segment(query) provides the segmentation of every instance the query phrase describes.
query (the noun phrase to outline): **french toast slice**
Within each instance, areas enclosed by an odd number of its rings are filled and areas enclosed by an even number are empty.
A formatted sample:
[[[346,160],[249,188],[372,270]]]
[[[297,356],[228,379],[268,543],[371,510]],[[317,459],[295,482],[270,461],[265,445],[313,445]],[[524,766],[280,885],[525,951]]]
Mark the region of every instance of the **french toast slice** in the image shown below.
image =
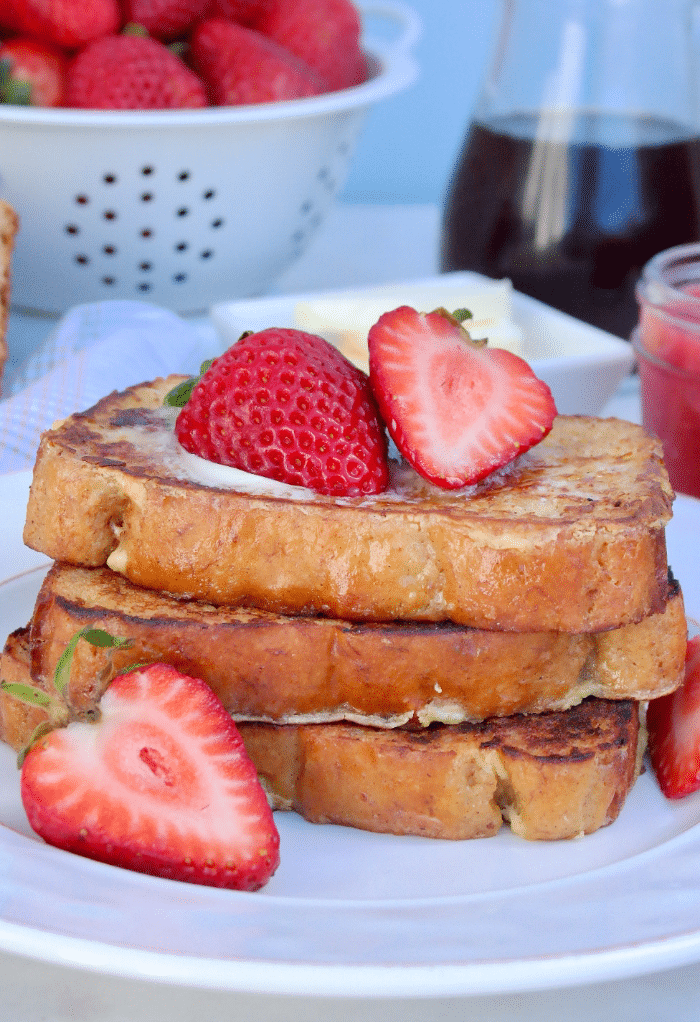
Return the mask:
[[[558,416],[550,434],[538,445],[477,485],[458,491],[437,490],[402,463],[392,463],[392,480],[387,492],[362,498],[332,498],[226,470],[183,452],[173,435],[174,410],[163,408],[164,395],[183,377],[170,377],[111,394],[83,414],[75,414],[42,435],[35,467],[24,534],[26,544],[57,560],[84,566],[108,565],[142,587],[221,605],[244,605],[284,614],[321,615],[348,620],[443,620],[492,630],[586,632],[618,627],[662,610],[667,594],[665,530],[673,500],[659,444],[639,426],[614,419]]]
[[[479,721],[489,717],[567,708],[591,695],[605,698],[647,700],[674,690],[683,679],[687,629],[680,586],[672,580],[664,610],[635,623],[602,633],[500,632],[472,629],[446,622],[349,622],[326,618],[287,617],[247,608],[230,609],[172,598],[138,587],[106,568],[85,569],[55,564],[47,573],[37,599],[30,627],[31,673],[39,685],[50,686],[58,660],[74,634],[84,627],[96,627],[133,641],[131,649],[109,653],[116,672],[135,662],[164,661],[207,682],[235,719],[290,723],[328,722],[341,719],[382,727]],[[66,698],[77,711],[93,709],[106,684],[109,654],[86,643],[77,644]]]
[[[10,302],[12,253],[14,248],[15,238],[19,228],[19,220],[14,210],[7,202],[0,200],[0,395],[2,391],[1,387],[3,372],[8,354],[8,349],[6,337]]]
[[[505,822],[518,836],[531,840],[567,839],[589,834],[614,821],[639,773],[646,740],[637,702],[600,700],[593,697],[566,711],[495,718],[477,724],[437,725],[424,729],[377,729],[349,723],[294,725],[240,723],[239,730],[273,808],[294,810],[313,823],[332,823],[378,832],[458,840],[494,836]]]
[[[239,729],[274,809],[292,809],[314,823],[333,823],[386,833],[454,839],[494,836],[505,820],[516,834],[535,841],[578,837],[611,823],[617,816],[640,770],[645,738],[637,702],[593,699],[561,712],[497,718],[477,724],[437,725],[422,729],[383,729],[348,723],[284,725],[240,722]],[[45,716],[43,709],[29,706],[5,691],[0,691],[0,724],[4,740],[19,750]],[[8,682],[31,683],[28,629],[21,629],[9,636],[2,658],[2,675]]]

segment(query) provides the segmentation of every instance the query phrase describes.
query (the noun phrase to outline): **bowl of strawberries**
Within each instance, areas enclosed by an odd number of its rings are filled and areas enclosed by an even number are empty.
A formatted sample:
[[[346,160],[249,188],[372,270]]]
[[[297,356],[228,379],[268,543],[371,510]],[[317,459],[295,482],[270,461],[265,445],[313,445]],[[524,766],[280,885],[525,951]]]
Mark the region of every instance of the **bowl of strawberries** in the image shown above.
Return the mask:
[[[418,72],[412,49],[421,29],[413,9],[391,0],[128,0],[5,0],[0,6],[0,196],[16,209],[21,222],[13,259],[13,305],[58,315],[74,304],[110,299],[144,299],[185,314],[202,312],[216,301],[260,295],[302,254],[344,185],[365,118],[374,105],[410,86]]]

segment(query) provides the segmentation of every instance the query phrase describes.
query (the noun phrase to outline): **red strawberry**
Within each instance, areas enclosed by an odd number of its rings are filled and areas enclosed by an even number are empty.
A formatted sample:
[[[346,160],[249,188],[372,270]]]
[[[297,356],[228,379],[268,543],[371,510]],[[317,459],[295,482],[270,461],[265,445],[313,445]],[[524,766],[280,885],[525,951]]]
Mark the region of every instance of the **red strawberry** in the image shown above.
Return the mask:
[[[256,31],[223,19],[210,19],[200,23],[192,33],[190,54],[192,65],[208,86],[211,98],[215,105],[243,105],[301,98],[318,94],[321,90],[319,83],[308,69],[289,52]]]
[[[198,77],[176,56],[157,40],[133,35],[111,35],[88,44],[75,58],[69,68],[66,101],[67,106],[92,109],[154,109],[199,108],[209,105],[205,87]]]
[[[247,27],[255,27],[260,19],[274,6],[275,0],[212,0],[206,10],[207,18],[224,18],[238,23]]]
[[[257,21],[256,28],[288,49],[313,70],[324,81],[326,89],[333,91],[358,84],[366,78],[366,58],[360,46],[361,23],[358,11],[350,0],[276,0],[272,8]]]
[[[215,361],[196,384],[176,421],[176,435],[183,448],[208,460],[333,496],[351,496],[381,492],[387,486],[388,474],[386,438],[366,376],[322,338],[296,330],[275,328],[244,336]]]
[[[5,103],[16,103],[41,107],[57,107],[63,104],[66,85],[66,60],[61,51],[51,45],[26,37],[16,37],[0,45],[0,67],[3,63],[7,68],[7,77],[0,80],[0,95]]]
[[[125,19],[129,23],[134,23],[144,28],[150,36],[162,40],[173,40],[187,32],[204,13],[209,0],[122,0]]]
[[[25,34],[68,50],[78,49],[90,41],[118,30],[121,24],[121,13],[118,0],[2,0],[0,7],[0,26],[21,34]]]
[[[443,488],[456,488],[476,482],[540,441],[550,430],[557,411],[548,387],[536,377],[525,361],[505,350],[475,345],[457,321],[442,309],[425,315],[405,306],[383,315],[368,333],[370,382],[386,425],[400,452],[423,477]]]
[[[183,675],[170,666],[158,664],[116,677],[102,697],[98,722],[76,722],[49,732],[32,746],[22,763],[21,796],[31,827],[49,843],[84,856],[151,875],[220,887],[254,891],[268,880],[279,863],[279,838],[267,801],[237,729],[218,698],[203,682]]]
[[[651,701],[648,708],[647,719],[650,758],[662,792],[670,799],[682,797],[700,788],[700,635],[689,640],[687,647],[684,684],[673,693]]]

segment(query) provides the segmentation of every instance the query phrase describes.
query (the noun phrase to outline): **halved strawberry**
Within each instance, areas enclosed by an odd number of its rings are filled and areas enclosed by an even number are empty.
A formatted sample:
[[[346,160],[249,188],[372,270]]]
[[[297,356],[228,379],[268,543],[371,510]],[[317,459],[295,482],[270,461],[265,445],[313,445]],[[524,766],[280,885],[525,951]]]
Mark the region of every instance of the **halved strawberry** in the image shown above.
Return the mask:
[[[244,335],[209,366],[193,388],[176,421],[176,437],[188,452],[215,462],[333,496],[357,496],[384,491],[388,480],[387,441],[367,377],[323,338],[294,329],[274,328]],[[167,403],[182,404],[180,398],[168,396]]]
[[[684,684],[674,692],[651,701],[648,708],[647,719],[650,758],[661,790],[670,799],[680,798],[700,788],[700,635],[690,639],[687,646]]]
[[[475,344],[457,320],[443,309],[424,314],[404,305],[381,316],[368,333],[370,382],[390,435],[405,458],[425,478],[443,488],[457,488],[474,483],[542,440],[550,430],[557,411],[550,391],[524,360],[506,350]]]
[[[72,722],[37,739],[22,762],[21,796],[31,827],[50,844],[81,855],[140,872],[193,883],[255,891],[269,879],[279,863],[279,838],[265,795],[236,728],[217,696],[202,682],[165,665],[156,664],[115,677],[102,698],[97,722]]]

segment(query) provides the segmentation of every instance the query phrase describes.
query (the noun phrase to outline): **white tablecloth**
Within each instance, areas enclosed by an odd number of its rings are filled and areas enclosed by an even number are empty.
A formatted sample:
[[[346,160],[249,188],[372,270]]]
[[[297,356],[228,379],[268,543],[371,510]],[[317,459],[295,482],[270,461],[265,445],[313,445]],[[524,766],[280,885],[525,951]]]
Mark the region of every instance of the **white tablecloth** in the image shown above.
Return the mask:
[[[319,1022],[329,1020],[408,1022],[415,1020],[459,1020],[463,1022],[600,1022],[697,1022],[700,1017],[700,966],[690,966],[635,979],[564,990],[461,999],[365,1001],[254,996],[171,988],[148,981],[129,980],[74,970],[71,966],[46,965],[0,953],[0,1022],[200,1022],[204,1018],[217,1022],[254,1019],[258,1022]],[[432,207],[340,207],[333,214],[309,251],[280,281],[275,292],[283,293],[368,284],[429,276],[437,271],[438,211]],[[12,313],[9,334],[11,354],[6,383],[12,388],[23,366],[56,323]],[[626,380],[605,411],[636,420],[639,416],[638,393],[634,379]]]

